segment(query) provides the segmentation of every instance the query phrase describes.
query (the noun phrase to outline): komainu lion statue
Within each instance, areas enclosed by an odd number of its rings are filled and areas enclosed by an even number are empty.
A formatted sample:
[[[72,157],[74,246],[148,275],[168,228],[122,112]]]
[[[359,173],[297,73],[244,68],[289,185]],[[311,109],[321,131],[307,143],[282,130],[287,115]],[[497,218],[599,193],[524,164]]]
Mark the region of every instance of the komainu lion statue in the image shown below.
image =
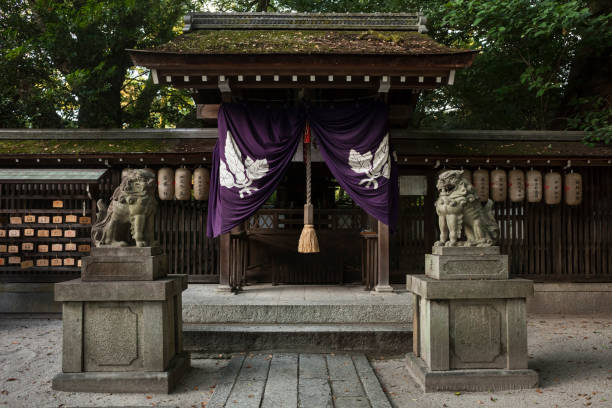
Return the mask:
[[[434,246],[479,246],[483,247],[496,245],[499,238],[499,227],[494,217],[493,210],[493,203],[490,199],[483,207],[476,192],[471,183],[464,179],[462,170],[449,170],[440,174],[436,186],[439,192],[439,197],[435,204],[436,211],[438,215],[440,234],[440,240],[435,242]],[[464,230],[466,241],[460,241],[462,228]]]
[[[120,186],[116,188],[112,196],[110,203],[107,207],[103,200],[98,200],[97,205],[99,211],[91,233],[92,240],[95,246],[111,246],[120,247],[131,246],[144,247],[158,245],[154,240],[154,221],[157,208],[157,202],[155,197],[156,179],[155,174],[148,170],[136,169],[130,171],[123,177]]]

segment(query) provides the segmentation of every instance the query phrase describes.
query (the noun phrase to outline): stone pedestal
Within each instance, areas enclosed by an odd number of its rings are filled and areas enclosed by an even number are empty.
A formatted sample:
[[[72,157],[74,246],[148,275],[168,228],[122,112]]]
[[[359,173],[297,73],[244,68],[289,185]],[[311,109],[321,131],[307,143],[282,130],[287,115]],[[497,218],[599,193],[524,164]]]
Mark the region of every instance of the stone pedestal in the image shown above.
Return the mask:
[[[426,275],[407,275],[407,288],[413,295],[414,316],[413,321],[413,352],[407,355],[407,368],[425,391],[479,391],[530,388],[537,386],[538,378],[536,371],[528,370],[526,306],[526,298],[533,295],[533,281],[521,279],[498,279],[499,275],[508,277],[507,257],[499,254],[499,248],[434,248],[434,253],[427,256]]]
[[[165,277],[168,269],[167,256],[160,247],[96,247],[91,249],[90,256],[83,258],[81,278],[84,281],[131,281],[144,280],[149,281]]]
[[[164,278],[155,280],[122,280],[86,281],[79,279],[55,284],[55,300],[63,303],[63,339],[62,372],[53,379],[53,389],[62,391],[119,393],[132,392],[169,393],[190,365],[189,357],[183,352],[182,335],[182,293],[187,287],[187,275],[167,275],[163,269]],[[136,255],[132,257],[117,253],[116,257],[126,257],[126,263],[133,264],[138,257],[154,257],[154,255]],[[150,260],[142,259],[149,264],[143,267],[137,267],[137,279],[142,277],[141,272],[154,269]],[[122,265],[116,269],[125,272],[126,268]]]

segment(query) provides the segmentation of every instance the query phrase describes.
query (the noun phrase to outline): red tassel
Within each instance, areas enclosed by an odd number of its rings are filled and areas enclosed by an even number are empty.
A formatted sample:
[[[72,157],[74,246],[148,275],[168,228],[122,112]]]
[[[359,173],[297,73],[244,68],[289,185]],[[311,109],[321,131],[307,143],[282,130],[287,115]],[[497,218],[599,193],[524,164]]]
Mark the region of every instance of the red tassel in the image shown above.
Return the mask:
[[[309,123],[306,123],[306,125],[304,137],[304,143],[307,144],[311,142],[311,135]]]

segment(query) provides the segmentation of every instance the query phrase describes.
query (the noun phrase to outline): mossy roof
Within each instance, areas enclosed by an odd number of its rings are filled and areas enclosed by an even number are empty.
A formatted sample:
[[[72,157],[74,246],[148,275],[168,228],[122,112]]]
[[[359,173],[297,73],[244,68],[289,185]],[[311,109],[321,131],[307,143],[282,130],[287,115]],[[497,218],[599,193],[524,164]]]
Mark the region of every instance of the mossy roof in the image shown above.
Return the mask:
[[[178,36],[174,40],[149,50],[154,52],[188,54],[354,54],[427,55],[453,54],[474,52],[470,50],[447,47],[438,43],[425,34],[409,31],[345,31],[311,30],[200,30]]]

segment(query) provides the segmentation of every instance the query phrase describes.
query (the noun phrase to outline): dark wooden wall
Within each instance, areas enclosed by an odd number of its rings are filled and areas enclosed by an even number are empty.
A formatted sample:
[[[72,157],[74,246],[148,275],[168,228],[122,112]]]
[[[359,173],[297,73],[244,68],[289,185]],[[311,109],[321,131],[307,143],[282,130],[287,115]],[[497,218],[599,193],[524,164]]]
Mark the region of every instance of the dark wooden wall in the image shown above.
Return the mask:
[[[612,167],[585,167],[573,169],[583,176],[583,202],[577,206],[569,206],[563,203],[556,205],[548,205],[544,203],[514,203],[509,200],[495,204],[495,215],[500,225],[501,233],[500,245],[502,252],[509,255],[511,275],[531,279],[537,282],[612,282]],[[409,196],[401,198],[400,221],[397,233],[391,235],[391,266],[393,282],[403,283],[406,273],[424,273],[424,254],[429,251],[439,232],[435,213],[432,209],[435,192],[431,181],[436,176],[431,171],[428,196]],[[427,235],[429,224],[435,235]]]

